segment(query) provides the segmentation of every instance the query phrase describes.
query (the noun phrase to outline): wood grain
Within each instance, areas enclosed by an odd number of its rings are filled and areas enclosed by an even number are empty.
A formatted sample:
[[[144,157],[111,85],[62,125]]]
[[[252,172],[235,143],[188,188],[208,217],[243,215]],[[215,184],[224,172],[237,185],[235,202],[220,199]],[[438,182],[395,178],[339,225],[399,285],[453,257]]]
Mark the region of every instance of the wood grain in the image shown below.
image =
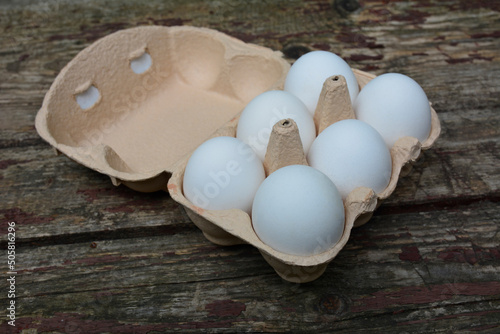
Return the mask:
[[[0,313],[0,333],[168,333],[176,330],[188,333],[278,332],[343,333],[467,333],[471,332],[496,333],[500,330],[500,209],[499,104],[500,82],[500,5],[494,1],[382,1],[378,0],[296,1],[141,1],[76,2],[61,0],[46,2],[29,0],[0,2],[0,229],[2,250],[6,248],[7,221],[16,221],[17,271],[17,328],[8,325],[4,313]],[[239,39],[282,51],[291,61],[305,52],[318,49],[332,51],[343,57],[354,67],[377,74],[392,72],[406,73],[422,85],[439,116],[442,126],[441,138],[423,155],[367,224],[352,231],[351,239],[318,280],[302,285],[288,283],[279,278],[256,250],[249,246],[218,247],[207,241],[179,206],[166,193],[140,194],[122,186],[114,187],[108,177],[87,169],[62,155],[58,156],[36,133],[33,120],[46,92],[61,69],[81,50],[99,38],[120,29],[151,24],[201,26],[217,29]],[[0,280],[0,306],[4,310],[8,302],[6,280]]]

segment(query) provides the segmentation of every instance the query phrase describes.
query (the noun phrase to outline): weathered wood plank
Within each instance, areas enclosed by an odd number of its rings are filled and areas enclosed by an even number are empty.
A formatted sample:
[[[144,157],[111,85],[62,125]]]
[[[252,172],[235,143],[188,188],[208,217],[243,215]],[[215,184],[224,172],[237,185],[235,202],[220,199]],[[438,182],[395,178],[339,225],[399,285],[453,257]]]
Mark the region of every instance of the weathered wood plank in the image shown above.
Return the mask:
[[[497,203],[483,202],[461,207],[423,213],[376,215],[373,223],[355,230],[348,245],[331,264],[321,279],[305,285],[286,283],[277,277],[256,251],[249,246],[219,247],[208,244],[197,232],[185,231],[171,235],[80,243],[35,247],[38,251],[33,253],[33,246],[22,247],[17,255],[21,264],[17,284],[22,287],[18,300],[23,324],[43,323],[39,329],[52,328],[63,312],[81,332],[97,333],[107,326],[130,326],[139,332],[153,327],[165,331],[176,328],[218,328],[229,331],[239,328],[286,330],[289,322],[296,322],[296,330],[325,330],[332,328],[347,332],[354,329],[393,332],[433,329],[470,330],[470,320],[480,321],[482,327],[497,329],[500,310],[500,284],[497,279],[500,268],[500,235],[498,231]],[[360,314],[375,319],[373,326],[357,322]],[[125,305],[117,309],[111,305]],[[484,221],[485,216],[492,220]]]
[[[360,270],[371,263],[377,265],[407,265],[457,264],[461,266],[474,265],[485,270],[483,280],[494,280],[497,272],[491,271],[488,265],[498,266],[500,237],[498,229],[497,203],[484,201],[458,207],[443,208],[439,211],[385,214],[375,215],[372,223],[354,230],[351,240],[330,267],[334,270],[340,265],[343,271],[356,263]],[[260,256],[254,248],[249,246],[219,247],[206,241],[196,228],[157,233],[157,236],[130,236],[124,240],[116,238],[70,244],[42,245],[21,245],[19,256],[20,265],[19,270],[28,276],[36,272],[39,280],[46,283],[33,282],[26,276],[26,289],[30,286],[40,288],[39,284],[47,284],[41,291],[48,293],[54,289],[77,290],[83,288],[82,281],[77,281],[74,286],[52,286],[51,278],[55,272],[64,281],[63,276],[91,274],[94,270],[112,272],[118,267],[122,273],[116,278],[124,284],[129,278],[132,286],[135,280],[132,273],[122,275],[124,270],[131,271],[143,267],[137,274],[157,271],[151,266],[165,266],[166,271],[173,265],[193,266],[190,270],[203,263],[200,270],[193,270],[198,280],[211,280],[221,265],[237,270],[249,267],[247,261]],[[194,280],[177,275],[177,269],[154,278],[160,282],[171,284]],[[412,283],[419,283],[422,279],[435,283],[447,278],[447,274],[424,270]],[[108,289],[118,282],[108,280],[99,284],[100,288]],[[366,277],[358,276],[353,283],[361,287]],[[394,284],[389,277],[386,281],[377,284]],[[476,273],[472,272],[470,277],[461,278],[472,279]],[[26,290],[27,295],[33,295],[33,291]],[[90,286],[93,281],[86,281],[85,285]],[[52,256],[61,253],[61,258]],[[240,257],[241,261],[231,262]],[[33,253],[33,249],[40,250]]]
[[[282,332],[296,329],[304,332],[463,333],[475,332],[496,333],[500,330],[499,168],[500,6],[496,1],[359,1],[341,0],[238,2],[108,0],[105,7],[93,0],[84,2],[23,0],[0,2],[0,243],[5,246],[6,221],[18,222],[18,326],[13,332],[30,327],[34,333],[167,333],[175,330],[189,333],[212,332]],[[401,179],[395,192],[376,212],[370,223],[354,230],[351,239],[319,280],[303,285],[285,283],[251,246],[219,247],[208,242],[180,208],[165,193],[139,194],[126,188],[112,186],[109,179],[62,156],[55,157],[48,145],[39,138],[33,126],[35,114],[57,73],[84,47],[118,29],[150,24],[169,25],[186,24],[214,28],[241,39],[282,51],[292,59],[313,48],[337,52],[354,67],[375,73],[398,72],[410,75],[423,86],[441,119],[443,131],[435,146],[427,151],[408,176]],[[8,333],[11,329],[1,316],[0,331]],[[0,305],[6,305],[7,295],[0,295]],[[6,291],[6,280],[1,280],[0,291]]]
[[[20,318],[18,323],[25,328],[37,328],[38,332],[87,333],[146,333],[151,332],[166,333],[176,330],[192,333],[212,332],[227,333],[239,331],[264,332],[282,332],[291,330],[303,332],[337,332],[346,333],[359,332],[410,333],[447,332],[465,333],[472,331],[484,331],[492,333],[498,330],[499,301],[482,296],[499,287],[496,283],[438,285],[422,287],[409,287],[403,290],[384,291],[366,298],[365,305],[381,304],[390,301],[399,306],[382,313],[365,316],[361,308],[347,307],[347,299],[339,289],[331,285],[320,287],[329,292],[319,296],[308,289],[297,289],[293,286],[282,288],[277,293],[273,284],[264,284],[251,278],[242,278],[225,283],[220,281],[208,286],[203,282],[167,287],[157,286],[135,290],[118,289],[90,294],[75,293],[70,295],[49,295],[39,298],[46,302],[45,306],[40,305],[37,312],[45,312],[49,309],[54,312],[52,316],[40,316],[41,313]],[[457,297],[453,291],[468,291],[476,296]],[[416,302],[427,306],[415,309],[406,307]],[[270,297],[263,301],[254,296],[263,294]],[[273,282],[274,277],[268,277],[268,282]],[[448,306],[435,307],[437,303]],[[359,315],[363,315],[364,321],[360,321]],[[464,313],[464,307],[470,311]],[[240,286],[247,286],[245,291]],[[62,309],[67,312],[56,312]],[[187,312],[180,314],[180,310]]]

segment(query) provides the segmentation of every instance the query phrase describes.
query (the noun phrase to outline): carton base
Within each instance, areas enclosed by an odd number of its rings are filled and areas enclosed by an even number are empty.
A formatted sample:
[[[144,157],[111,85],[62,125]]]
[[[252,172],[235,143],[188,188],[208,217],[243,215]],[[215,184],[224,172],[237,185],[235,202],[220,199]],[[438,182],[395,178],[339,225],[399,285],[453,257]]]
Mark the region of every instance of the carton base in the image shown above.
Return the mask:
[[[218,245],[225,246],[229,246],[247,243],[227,232],[201,216],[190,209],[186,208],[186,212],[188,216],[191,220],[203,233],[206,238],[213,243]]]
[[[325,271],[329,263],[318,264],[320,265],[302,266],[286,264],[278,260],[274,257],[262,251],[260,253],[266,261],[275,271],[280,277],[287,281],[294,283],[305,283],[313,281],[320,277]]]

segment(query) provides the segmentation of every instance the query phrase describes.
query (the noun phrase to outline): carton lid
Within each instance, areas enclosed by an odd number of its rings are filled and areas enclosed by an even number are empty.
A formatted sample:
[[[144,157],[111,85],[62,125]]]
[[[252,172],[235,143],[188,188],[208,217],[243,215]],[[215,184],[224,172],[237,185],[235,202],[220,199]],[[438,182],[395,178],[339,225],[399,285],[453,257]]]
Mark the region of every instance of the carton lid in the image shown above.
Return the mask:
[[[281,53],[259,46],[245,43],[215,30],[183,26],[173,27],[145,26],[118,31],[99,40],[83,50],[63,68],[51,86],[36,117],[35,125],[39,135],[57,150],[85,166],[110,176],[116,185],[121,181],[132,182],[151,180],[163,173],[172,173],[177,162],[192,151],[230,120],[235,118],[250,100],[266,90],[281,89],[290,66]],[[167,187],[164,179],[162,185],[152,185],[150,191]]]

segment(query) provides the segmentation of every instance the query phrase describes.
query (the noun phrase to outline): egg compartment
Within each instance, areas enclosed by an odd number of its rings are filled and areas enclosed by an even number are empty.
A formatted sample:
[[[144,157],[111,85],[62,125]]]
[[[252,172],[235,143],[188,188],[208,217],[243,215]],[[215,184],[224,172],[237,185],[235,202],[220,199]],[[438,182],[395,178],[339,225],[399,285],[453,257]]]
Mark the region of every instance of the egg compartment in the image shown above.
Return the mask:
[[[207,239],[219,245],[251,244],[258,249],[264,258],[282,278],[288,281],[302,283],[314,280],[323,274],[329,262],[331,262],[347,242],[353,227],[362,225],[370,219],[374,211],[394,190],[400,176],[409,171],[413,162],[418,158],[423,150],[430,148],[440,134],[440,123],[435,110],[431,107],[432,121],[430,135],[424,143],[420,143],[416,138],[406,137],[399,139],[390,151],[392,160],[392,171],[390,181],[386,189],[377,194],[371,189],[364,187],[355,188],[344,201],[345,217],[344,232],[339,242],[323,253],[310,256],[296,256],[277,251],[261,241],[254,231],[250,217],[246,212],[237,209],[225,210],[205,210],[194,205],[183,196],[182,189],[183,175],[189,156],[180,161],[168,184],[168,189],[173,199],[184,206],[189,217],[202,231]],[[291,120],[281,120],[273,127],[264,164],[267,176],[278,168],[294,164],[307,164],[302,148],[296,124]],[[345,79],[341,76],[332,76],[325,81],[315,115],[315,123],[318,133],[335,122],[354,117]],[[238,119],[235,118],[216,132],[213,136],[230,136],[235,137]],[[375,75],[354,69],[355,75],[361,90]]]
[[[88,167],[109,176],[115,185],[122,183],[135,190],[146,192],[166,189],[166,185],[176,163],[239,113],[250,100],[264,91],[281,88],[290,66],[281,53],[259,46],[245,43],[215,30],[183,26],[175,27],[145,26],[118,31],[99,40],[83,50],[63,68],[47,93],[35,122],[37,132],[59,152]]]

